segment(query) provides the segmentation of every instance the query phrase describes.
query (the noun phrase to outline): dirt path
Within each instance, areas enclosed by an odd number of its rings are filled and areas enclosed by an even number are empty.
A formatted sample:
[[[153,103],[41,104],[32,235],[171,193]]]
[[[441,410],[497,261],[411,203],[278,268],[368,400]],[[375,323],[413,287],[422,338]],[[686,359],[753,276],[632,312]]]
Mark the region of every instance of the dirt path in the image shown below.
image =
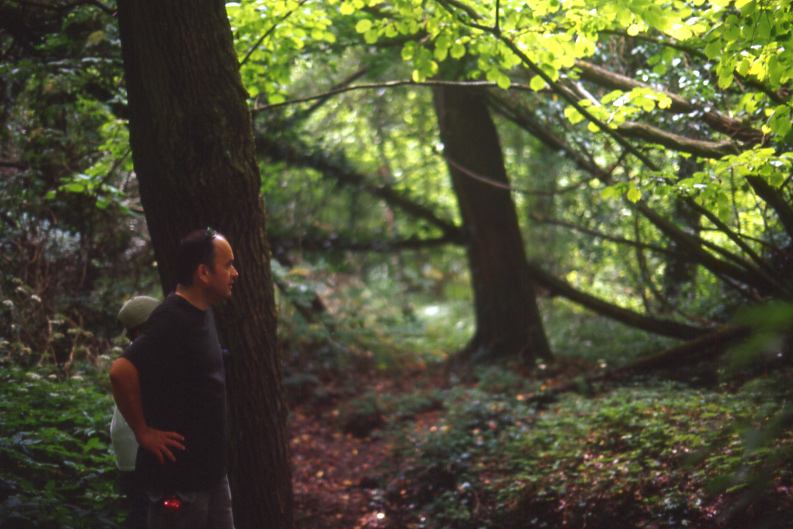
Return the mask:
[[[373,490],[367,487],[367,483],[375,478],[385,452],[384,442],[368,438],[358,439],[349,434],[343,434],[333,421],[333,410],[329,410],[330,417],[318,416],[303,409],[291,411],[290,426],[297,527],[307,529],[347,528],[352,529],[386,528],[389,523],[379,506]]]

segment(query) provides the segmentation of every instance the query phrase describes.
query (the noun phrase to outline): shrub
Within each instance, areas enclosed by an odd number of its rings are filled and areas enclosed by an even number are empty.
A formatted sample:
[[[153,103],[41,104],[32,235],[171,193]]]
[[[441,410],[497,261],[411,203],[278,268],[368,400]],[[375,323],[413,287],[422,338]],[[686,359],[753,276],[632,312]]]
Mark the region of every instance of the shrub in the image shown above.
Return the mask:
[[[86,364],[77,365],[70,374],[52,367],[26,370],[2,360],[0,364],[0,383],[4,389],[4,398],[0,402],[0,466],[3,470],[0,482],[0,518],[11,526],[45,528],[116,528],[121,515],[121,500],[114,489],[115,467],[108,434],[112,408],[112,400],[105,374]]]

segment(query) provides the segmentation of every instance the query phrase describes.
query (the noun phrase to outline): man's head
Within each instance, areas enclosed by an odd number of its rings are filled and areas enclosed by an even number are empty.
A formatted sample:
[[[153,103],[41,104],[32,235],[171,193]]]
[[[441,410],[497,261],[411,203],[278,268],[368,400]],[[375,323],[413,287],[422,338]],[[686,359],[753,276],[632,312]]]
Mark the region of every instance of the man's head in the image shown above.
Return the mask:
[[[238,274],[234,266],[234,256],[231,248],[225,237],[211,228],[204,230],[196,230],[187,235],[181,242],[177,252],[176,273],[177,283],[183,288],[199,288],[211,303],[231,296],[233,284]]]
[[[140,333],[143,326],[153,310],[160,302],[154,298],[147,296],[136,296],[127,301],[122,307],[118,314],[118,319],[125,328],[127,336],[131,339],[135,339]]]

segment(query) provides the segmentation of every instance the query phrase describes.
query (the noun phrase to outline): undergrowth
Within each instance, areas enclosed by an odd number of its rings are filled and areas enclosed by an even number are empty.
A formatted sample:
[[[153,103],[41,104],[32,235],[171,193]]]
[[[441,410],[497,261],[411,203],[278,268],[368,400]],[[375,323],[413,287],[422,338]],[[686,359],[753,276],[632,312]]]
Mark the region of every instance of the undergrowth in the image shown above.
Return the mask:
[[[106,374],[91,365],[72,365],[69,372],[52,366],[24,369],[0,358],[0,384],[4,389],[4,397],[0,402],[0,517],[0,525],[3,529],[50,528],[118,528],[121,506],[118,494],[114,489],[115,465],[110,449],[109,426],[112,410],[112,400]]]
[[[515,389],[513,372],[503,370],[505,391],[493,391],[493,372],[487,385],[451,388],[442,393],[443,415],[427,428],[418,423],[395,422],[381,435],[393,445],[391,463],[383,472],[393,476],[382,495],[394,513],[401,513],[405,527],[421,528],[544,527],[733,527],[739,521],[767,519],[768,527],[779,527],[793,516],[793,505],[787,492],[793,484],[789,462],[793,452],[793,440],[788,433],[774,432],[768,426],[786,415],[782,404],[789,395],[789,372],[752,381],[735,392],[697,390],[680,383],[646,380],[601,390],[594,395],[567,394],[547,407],[533,403]]]

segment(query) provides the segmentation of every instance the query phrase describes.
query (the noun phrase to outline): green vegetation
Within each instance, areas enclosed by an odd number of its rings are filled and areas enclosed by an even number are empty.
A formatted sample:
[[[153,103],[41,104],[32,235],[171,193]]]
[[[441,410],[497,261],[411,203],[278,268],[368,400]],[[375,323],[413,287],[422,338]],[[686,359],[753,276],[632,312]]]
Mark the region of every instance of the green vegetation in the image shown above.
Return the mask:
[[[755,375],[744,371],[717,381],[718,364],[623,380],[578,385],[574,391],[556,395],[547,390],[562,377],[585,377],[626,361],[622,348],[602,346],[607,343],[640,343],[640,336],[558,306],[571,331],[557,335],[558,365],[543,365],[529,374],[513,366],[479,366],[463,379],[443,377],[443,358],[418,354],[408,359],[406,350],[385,339],[376,355],[358,347],[333,346],[322,333],[313,337],[313,350],[305,330],[284,328],[283,341],[293,347],[286,359],[286,384],[292,405],[316,410],[334,430],[372,438],[390,447],[372,480],[376,483],[373,502],[401,527],[434,528],[600,526],[621,527],[722,527],[767,515],[771,527],[781,527],[793,511],[786,492],[793,482],[788,462],[793,454],[793,438],[789,433],[790,368]],[[124,511],[114,486],[115,468],[109,448],[108,428],[112,404],[106,374],[109,358],[98,357],[95,364],[77,362],[64,369],[48,365],[25,369],[7,355],[0,365],[5,394],[0,413],[0,452],[3,462],[1,515],[26,527],[115,527]],[[436,350],[445,341],[422,338],[423,327],[404,314],[393,317],[389,327],[420,350]],[[391,391],[372,391],[367,385],[380,378],[408,378]],[[355,334],[361,322],[336,319],[339,337]],[[371,286],[382,303],[388,290],[387,282]],[[447,331],[454,331],[455,318],[446,319]],[[367,369],[369,379],[355,374]]]
[[[71,528],[116,528],[120,520],[122,503],[115,488],[115,460],[110,450],[109,425],[112,414],[112,401],[106,370],[87,363],[76,363],[67,370],[46,366],[38,368],[21,368],[6,357],[0,360],[0,381],[4,389],[4,397],[0,403],[0,518],[4,527]]]
[[[783,527],[792,520],[790,370],[793,346],[793,173],[791,0],[569,0],[247,0],[225,4],[251,113],[277,296],[283,379],[290,406],[314,415],[335,431],[389,446],[373,488],[373,503],[408,528],[591,527]],[[130,149],[129,109],[115,6],[101,2],[39,2],[10,0],[0,3],[0,78],[0,383],[0,527],[113,527],[121,516],[107,434],[111,404],[106,378],[108,355],[116,355],[117,310],[131,294],[160,294],[159,270],[146,223]],[[531,360],[532,344],[495,359],[500,335],[478,346],[471,357],[458,356],[491,321],[477,302],[487,292],[499,301],[529,285],[536,291],[541,323],[556,362]],[[484,101],[477,128],[502,153],[464,152],[488,164],[476,172],[461,166],[441,139],[444,114],[466,115],[466,108],[439,105],[439,94],[455,88]],[[663,369],[631,370],[637,360],[682,346]],[[500,273],[477,275],[485,265],[510,261],[515,276],[499,283]],[[696,342],[737,327],[735,343]],[[491,241],[496,251],[476,264],[471,254]],[[516,211],[508,227],[496,220],[507,205]],[[490,186],[465,195],[471,179]],[[501,202],[490,202],[491,187],[501,190]],[[518,237],[495,241],[514,227]],[[180,167],[203,167],[191,158]],[[470,216],[477,204],[486,214]]]
[[[376,503],[401,527],[427,528],[530,527],[732,527],[757,524],[782,528],[793,511],[786,492],[793,483],[793,474],[787,463],[793,455],[793,438],[786,429],[790,422],[790,368],[743,382],[734,379],[702,386],[695,370],[686,382],[656,377],[597,384],[555,397],[544,392],[547,380],[537,375],[526,377],[507,367],[490,367],[477,370],[474,380],[445,387],[418,387],[399,393],[367,393],[345,406],[342,424],[352,416],[365,428],[367,418],[380,418],[360,435],[370,435],[391,447],[388,458],[376,475],[366,477],[377,481]]]

